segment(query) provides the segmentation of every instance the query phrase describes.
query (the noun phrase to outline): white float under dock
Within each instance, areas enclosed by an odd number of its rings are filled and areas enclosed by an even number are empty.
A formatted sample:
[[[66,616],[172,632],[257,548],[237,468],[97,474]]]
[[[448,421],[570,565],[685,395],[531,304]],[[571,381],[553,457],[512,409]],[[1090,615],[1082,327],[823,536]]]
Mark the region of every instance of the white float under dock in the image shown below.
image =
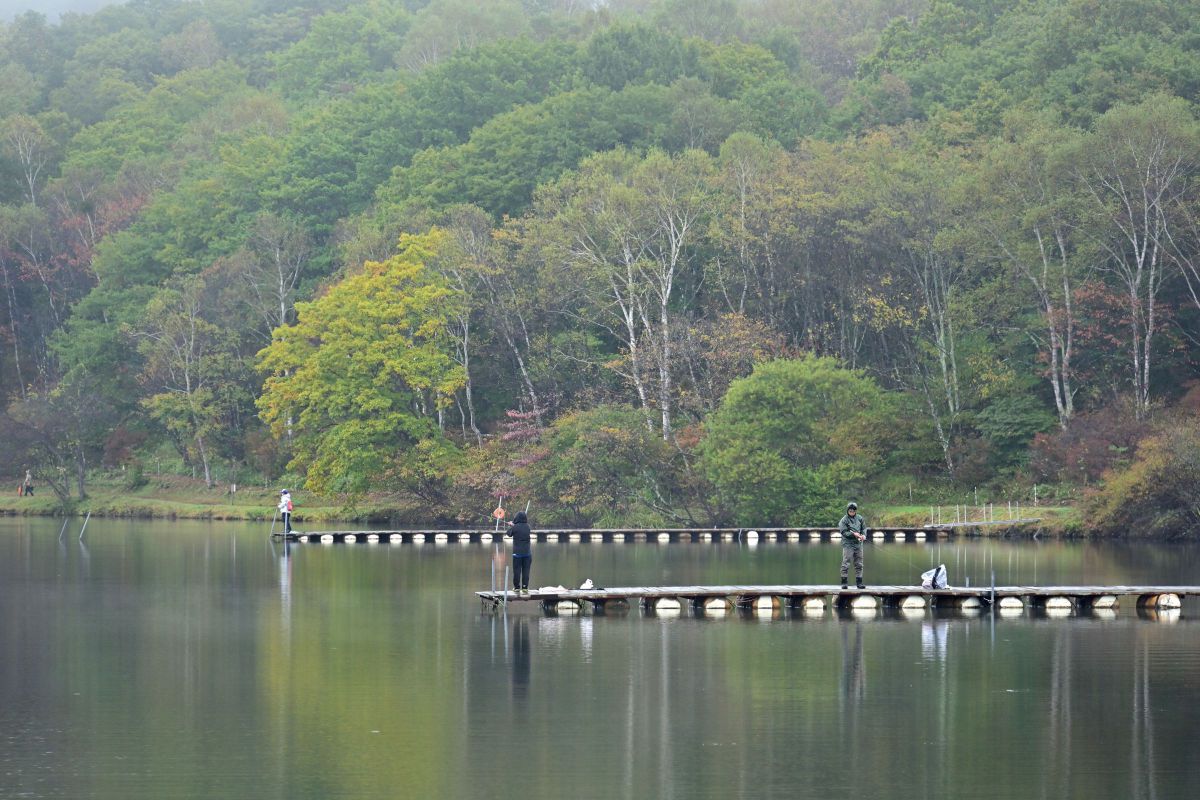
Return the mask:
[[[684,542],[778,542],[827,541],[840,539],[837,527],[795,526],[771,528],[536,528],[532,534],[536,541],[549,543],[614,542],[631,542],[665,544]],[[296,543],[323,543],[349,544],[374,542],[409,543],[468,541],[487,542],[504,533],[505,527],[498,530],[490,528],[466,529],[341,530],[274,532],[272,537]],[[867,529],[873,541],[922,541],[927,537],[950,536],[957,527],[969,528],[970,524],[924,526],[880,526]]]
[[[504,590],[475,592],[486,608],[495,608],[506,603],[540,603],[545,610],[553,611],[566,602],[601,614],[611,604],[626,606],[637,604],[649,612],[661,608],[689,608],[698,613],[711,613],[719,608],[756,610],[811,609],[821,607],[828,601],[835,606],[852,608],[877,607],[912,609],[926,607],[972,608],[995,607],[1012,610],[1020,608],[1082,610],[1100,609],[1115,610],[1121,597],[1134,597],[1138,608],[1179,609],[1185,596],[1200,596],[1200,586],[1033,586],[955,587],[928,591],[918,586],[885,585],[843,589],[837,585],[720,585],[716,586],[661,586],[552,590],[534,590],[520,595]]]

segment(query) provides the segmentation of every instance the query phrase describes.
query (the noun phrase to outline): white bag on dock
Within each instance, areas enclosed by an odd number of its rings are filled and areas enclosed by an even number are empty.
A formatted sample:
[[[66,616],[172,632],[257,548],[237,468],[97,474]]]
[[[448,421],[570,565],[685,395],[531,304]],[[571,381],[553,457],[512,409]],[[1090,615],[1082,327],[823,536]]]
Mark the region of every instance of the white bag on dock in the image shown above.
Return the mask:
[[[946,569],[944,565],[940,565],[921,574],[921,587],[924,589],[945,589],[948,585]]]

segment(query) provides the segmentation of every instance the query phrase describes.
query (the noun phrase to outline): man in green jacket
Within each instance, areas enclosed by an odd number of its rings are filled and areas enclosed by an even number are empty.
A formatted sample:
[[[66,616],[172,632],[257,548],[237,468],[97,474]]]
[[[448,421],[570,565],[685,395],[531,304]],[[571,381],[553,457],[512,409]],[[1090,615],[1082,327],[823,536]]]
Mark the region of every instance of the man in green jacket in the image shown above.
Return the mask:
[[[838,527],[842,540],[843,553],[840,572],[842,589],[848,588],[847,584],[850,566],[852,561],[855,568],[857,588],[864,589],[863,576],[863,556],[862,551],[867,529],[865,519],[857,514],[857,504],[853,502],[848,504],[846,513],[841,519]]]

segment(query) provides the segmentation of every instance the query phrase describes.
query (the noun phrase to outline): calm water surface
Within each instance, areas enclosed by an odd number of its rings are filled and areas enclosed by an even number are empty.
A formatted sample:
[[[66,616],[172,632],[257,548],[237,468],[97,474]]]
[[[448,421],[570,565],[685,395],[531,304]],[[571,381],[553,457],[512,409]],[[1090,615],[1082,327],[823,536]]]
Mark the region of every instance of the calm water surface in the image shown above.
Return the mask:
[[[528,606],[501,616],[482,612],[471,591],[488,586],[491,546],[447,544],[271,547],[259,525],[91,521],[82,546],[70,531],[60,544],[56,521],[0,519],[0,798],[542,798],[1200,798],[1200,607],[1191,603],[1177,619],[1143,619],[1127,604],[1114,619],[934,615],[800,618],[656,618],[640,615],[547,617]],[[938,557],[949,566],[951,582],[1037,583],[1200,583],[1200,549],[1128,544],[994,543],[961,540],[953,543],[886,543],[866,550],[868,583],[910,583]],[[838,546],[806,543],[536,545],[532,584],[595,584],[830,583],[837,579]]]

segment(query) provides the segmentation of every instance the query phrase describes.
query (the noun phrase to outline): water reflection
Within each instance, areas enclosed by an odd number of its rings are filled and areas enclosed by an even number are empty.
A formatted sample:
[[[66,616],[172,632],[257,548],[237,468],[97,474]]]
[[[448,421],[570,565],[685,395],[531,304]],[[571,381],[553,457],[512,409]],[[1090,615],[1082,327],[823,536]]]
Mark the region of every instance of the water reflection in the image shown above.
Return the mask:
[[[1147,609],[1102,622],[1087,614],[1060,621],[1034,615],[996,623],[935,609],[910,624],[890,609],[865,621],[839,612],[813,619],[792,611],[776,625],[745,624],[737,613],[717,621],[685,615],[668,623],[638,613],[547,617],[530,602],[482,615],[472,590],[487,588],[493,547],[434,548],[301,545],[272,550],[257,529],[232,536],[224,526],[139,527],[100,521],[89,526],[86,547],[57,548],[60,521],[31,536],[22,521],[0,520],[0,732],[0,797],[85,797],[107,800],[218,797],[383,800],[396,797],[673,798],[982,797],[1016,800],[1056,797],[1122,800],[1200,796],[1200,773],[1193,755],[1200,690],[1200,630],[1190,601],[1175,625],[1153,624],[1164,612]],[[835,548],[806,544],[789,547],[647,546],[545,547],[538,556],[547,579],[586,574],[607,585],[820,582]],[[1056,582],[1189,582],[1200,570],[1194,551],[1055,546],[1041,550],[1039,574]],[[919,574],[921,548],[905,546],[875,550],[881,581]],[[969,574],[992,568],[988,550],[1011,546],[965,543],[959,569]],[[1010,569],[1033,571],[1029,547]],[[863,769],[844,769],[847,754]]]
[[[514,701],[524,701],[529,695],[531,663],[529,620],[526,616],[514,616],[511,621],[512,629],[512,685],[511,694]]]
[[[280,548],[277,558],[278,564],[281,617],[281,629],[284,634],[285,644],[290,637],[292,598],[291,594],[292,574],[292,556],[290,543],[285,539]],[[272,552],[275,553],[275,545],[272,540],[271,545]]]
[[[1151,694],[1149,642],[1143,635],[1139,646],[1133,653],[1132,688],[1132,712],[1133,729],[1131,739],[1131,800],[1156,800],[1160,797],[1155,777],[1158,770],[1156,759],[1154,714]]]
[[[846,702],[843,707],[843,712],[853,712],[866,697],[866,664],[863,657],[863,647],[864,625],[858,620],[841,624],[841,639],[843,659],[841,694]]]
[[[922,623],[921,642],[922,657],[927,661],[942,662],[946,661],[949,621],[942,619],[935,619]]]

